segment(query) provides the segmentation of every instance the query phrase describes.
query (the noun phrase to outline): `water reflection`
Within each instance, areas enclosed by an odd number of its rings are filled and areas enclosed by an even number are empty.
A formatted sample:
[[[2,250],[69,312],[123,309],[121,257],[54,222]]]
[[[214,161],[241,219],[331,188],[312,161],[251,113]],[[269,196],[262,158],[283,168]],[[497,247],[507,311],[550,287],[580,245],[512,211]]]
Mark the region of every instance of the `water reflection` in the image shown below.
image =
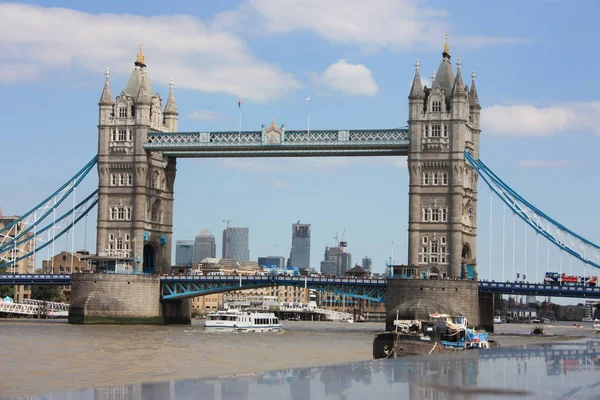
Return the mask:
[[[389,359],[332,366],[284,370],[244,375],[226,376],[203,379],[147,383],[132,385],[98,388],[44,396],[36,396],[31,399],[112,400],[137,399],[205,399],[210,400],[233,399],[237,400],[272,399],[308,400],[315,399],[376,399],[407,398],[412,400],[431,399],[475,399],[487,395],[494,399],[515,398],[566,399],[575,398],[582,400],[600,397],[600,342],[595,341],[549,345],[494,349],[482,352],[474,350],[451,354],[441,354],[434,357]]]

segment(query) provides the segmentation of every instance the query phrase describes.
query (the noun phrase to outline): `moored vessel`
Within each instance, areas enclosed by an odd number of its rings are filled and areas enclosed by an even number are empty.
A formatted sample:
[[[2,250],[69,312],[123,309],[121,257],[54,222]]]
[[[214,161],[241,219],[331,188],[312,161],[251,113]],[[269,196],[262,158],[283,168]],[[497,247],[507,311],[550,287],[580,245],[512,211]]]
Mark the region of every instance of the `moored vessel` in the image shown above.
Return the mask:
[[[429,315],[429,320],[401,320],[397,319],[394,321],[395,331],[377,334],[373,343],[373,354],[375,359],[384,358],[392,358],[413,355],[425,355],[457,350],[478,349],[485,349],[490,347],[487,332],[467,328],[467,319],[463,316],[452,316],[445,314],[434,313]]]
[[[205,329],[213,331],[236,332],[279,332],[283,330],[278,318],[273,313],[256,311],[246,311],[231,309],[224,311],[218,311],[208,314],[205,324]]]

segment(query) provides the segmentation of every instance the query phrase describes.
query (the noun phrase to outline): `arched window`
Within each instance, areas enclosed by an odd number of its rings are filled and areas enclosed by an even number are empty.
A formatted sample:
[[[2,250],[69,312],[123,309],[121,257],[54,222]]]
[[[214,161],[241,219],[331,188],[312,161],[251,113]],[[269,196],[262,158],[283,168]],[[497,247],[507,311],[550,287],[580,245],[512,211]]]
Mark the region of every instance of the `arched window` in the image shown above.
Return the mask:
[[[158,171],[156,170],[154,170],[152,174],[152,187],[156,189],[160,189],[160,175]]]
[[[161,199],[156,199],[152,206],[151,213],[151,221],[154,222],[159,223],[161,222],[162,214]]]

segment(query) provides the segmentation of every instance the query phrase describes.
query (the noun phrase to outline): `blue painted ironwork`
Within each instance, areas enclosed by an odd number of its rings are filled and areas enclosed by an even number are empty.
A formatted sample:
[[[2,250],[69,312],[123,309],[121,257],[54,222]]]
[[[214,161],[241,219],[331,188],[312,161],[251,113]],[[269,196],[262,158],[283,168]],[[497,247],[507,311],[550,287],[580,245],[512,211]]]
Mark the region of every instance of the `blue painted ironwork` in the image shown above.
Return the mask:
[[[256,288],[275,286],[288,286],[303,287],[378,302],[385,302],[385,296],[387,284],[386,280],[370,279],[337,278],[303,277],[265,276],[242,275],[238,276],[165,276],[161,277],[161,294],[163,300],[171,300],[194,297],[203,295]]]
[[[159,151],[168,156],[179,157],[284,157],[333,156],[362,156],[373,155],[388,156],[397,155],[404,156],[408,154],[409,137],[408,128],[372,130],[298,130],[286,131],[284,127],[278,128],[271,126],[276,130],[275,139],[269,139],[269,128],[258,131],[226,132],[188,132],[174,133],[148,132],[148,141],[144,144],[144,148],[151,151]]]
[[[0,274],[0,285],[71,285],[71,274]]]
[[[547,239],[561,250],[565,251],[583,262],[596,268],[600,268],[600,246],[599,246],[584,238],[548,216],[523,198],[497,176],[480,160],[474,159],[471,154],[465,151],[465,159],[477,172],[494,193],[517,215],[537,232]]]
[[[68,181],[52,194],[32,209],[20,217],[0,229],[0,252],[6,252],[11,250],[15,246],[15,242],[23,238],[27,241],[34,239],[29,233],[61,205],[68,196],[74,191],[89,172],[93,169],[97,162],[98,157],[97,155],[90,161]],[[25,226],[21,229],[15,230],[20,224]],[[14,228],[16,234],[10,234]]]
[[[600,298],[600,287],[570,286],[565,285],[561,286],[540,284],[528,283],[479,282],[479,292],[502,294],[535,295],[538,296],[565,297],[575,297]]]
[[[179,276],[160,276],[162,300],[172,300],[233,291],[274,286],[289,286],[304,287],[377,302],[385,302],[387,286],[387,280],[379,279],[333,278],[237,275],[225,276],[206,276],[183,275]],[[589,298],[600,298],[600,287],[568,286],[561,286],[529,283],[505,282],[493,282],[479,281],[479,291],[485,293],[531,295],[558,297]],[[0,274],[0,285],[71,285],[71,274]]]

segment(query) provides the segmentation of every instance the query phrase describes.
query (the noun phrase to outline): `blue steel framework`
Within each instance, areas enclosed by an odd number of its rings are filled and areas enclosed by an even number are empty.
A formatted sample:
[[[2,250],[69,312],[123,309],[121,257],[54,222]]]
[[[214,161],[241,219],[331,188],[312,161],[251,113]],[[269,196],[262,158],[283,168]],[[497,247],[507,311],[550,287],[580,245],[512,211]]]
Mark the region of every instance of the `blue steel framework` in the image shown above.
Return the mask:
[[[404,156],[408,155],[409,137],[408,128],[369,130],[316,130],[306,131],[300,130],[286,131],[284,126],[277,128],[273,124],[268,128],[258,131],[226,132],[205,132],[175,133],[148,132],[148,140],[144,145],[145,150],[161,152],[166,156],[181,158],[179,157],[299,157],[322,156]]]
[[[387,286],[387,281],[382,279],[325,278],[309,277],[257,276],[161,276],[161,298],[167,301],[225,292],[273,286],[291,286],[302,287],[344,295],[351,297],[385,303]],[[487,282],[479,281],[479,291],[487,293],[547,296],[560,297],[600,299],[600,287],[559,286],[539,284],[517,283]],[[0,285],[69,285],[71,281],[71,274],[1,274],[0,279]]]

